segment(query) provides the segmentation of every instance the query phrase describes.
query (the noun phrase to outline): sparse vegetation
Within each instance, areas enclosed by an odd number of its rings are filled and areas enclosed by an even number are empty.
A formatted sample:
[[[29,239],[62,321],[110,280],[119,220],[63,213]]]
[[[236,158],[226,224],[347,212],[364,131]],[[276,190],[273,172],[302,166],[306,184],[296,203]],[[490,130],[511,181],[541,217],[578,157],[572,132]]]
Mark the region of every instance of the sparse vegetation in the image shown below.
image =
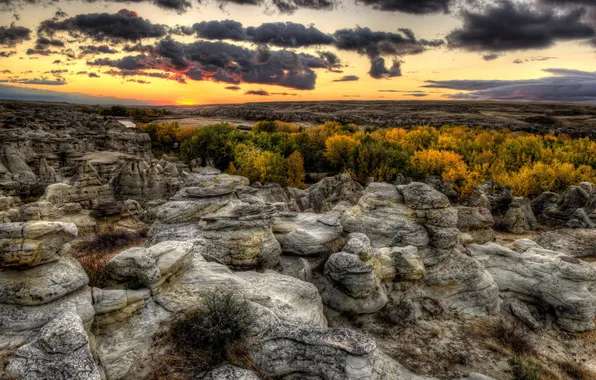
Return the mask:
[[[527,333],[524,326],[519,323],[514,323],[507,321],[504,319],[499,319],[494,325],[492,329],[492,335],[499,344],[509,349],[516,355],[530,355],[534,353],[534,346]]]
[[[169,345],[169,353],[163,357],[151,379],[170,378],[170,374],[183,374],[183,378],[193,378],[209,368],[228,362],[244,368],[252,368],[251,360],[246,355],[245,345],[249,343],[247,337],[251,325],[254,321],[248,302],[241,293],[232,289],[219,287],[204,293],[200,303],[196,309],[184,313],[174,322],[166,339],[160,339],[159,343]]]
[[[596,379],[596,373],[590,370],[584,365],[580,363],[575,362],[568,360],[560,360],[557,364],[561,371],[571,379],[576,380],[591,380]]]
[[[514,355],[509,361],[511,367],[514,380],[544,380],[549,378],[545,376],[549,373],[539,362],[532,358],[523,356]]]
[[[89,286],[94,287],[102,288],[106,286],[109,278],[105,268],[106,264],[118,253],[127,248],[142,245],[146,239],[147,235],[147,231],[143,230],[135,233],[121,230],[112,230],[102,233],[100,233],[89,239],[81,241],[74,245],[73,255],[79,262],[89,277]]]

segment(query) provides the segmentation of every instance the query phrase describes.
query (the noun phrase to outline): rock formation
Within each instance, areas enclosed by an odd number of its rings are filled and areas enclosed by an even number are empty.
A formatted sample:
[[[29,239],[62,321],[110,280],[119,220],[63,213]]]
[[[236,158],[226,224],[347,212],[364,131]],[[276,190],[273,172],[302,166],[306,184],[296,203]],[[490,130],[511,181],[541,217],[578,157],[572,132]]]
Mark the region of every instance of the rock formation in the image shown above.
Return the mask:
[[[582,331],[594,329],[594,319],[596,315],[596,269],[591,265],[559,252],[525,244],[518,245],[520,253],[493,243],[482,245],[473,244],[466,247],[474,258],[480,261],[498,285],[500,295],[504,300],[520,301],[515,303],[517,314],[521,314],[536,315],[542,318],[551,317],[559,327],[569,331]]]

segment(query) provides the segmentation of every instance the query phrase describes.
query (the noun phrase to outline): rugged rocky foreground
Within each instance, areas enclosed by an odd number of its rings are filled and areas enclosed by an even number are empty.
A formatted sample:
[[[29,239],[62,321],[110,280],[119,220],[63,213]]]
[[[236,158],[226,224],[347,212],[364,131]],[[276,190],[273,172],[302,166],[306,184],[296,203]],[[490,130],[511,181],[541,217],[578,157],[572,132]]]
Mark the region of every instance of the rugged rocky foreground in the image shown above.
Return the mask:
[[[257,323],[252,324],[247,351],[256,372],[279,378],[370,379],[419,379],[382,351],[373,338],[351,329],[329,327],[330,322],[342,315],[382,315],[392,323],[414,323],[440,314],[453,318],[511,314],[533,329],[593,330],[596,313],[596,268],[564,252],[545,248],[533,241],[521,238],[510,248],[461,231],[457,227],[460,214],[465,215],[467,228],[489,229],[484,211],[452,207],[447,197],[427,184],[414,182],[407,185],[373,183],[362,189],[350,185],[353,192],[337,202],[326,202],[329,212],[299,212],[296,199],[290,199],[278,186],[250,186],[245,178],[227,175],[194,173],[172,198],[155,209],[155,220],[145,247],[129,249],[115,256],[107,265],[112,284],[105,289],[89,288],[87,275],[69,253],[69,243],[77,238],[78,228],[72,223],[33,220],[0,224],[0,325],[2,350],[9,353],[5,373],[18,378],[70,378],[93,379],[143,379],[151,373],[154,360],[160,354],[152,350],[154,338],[180,313],[198,305],[206,290],[221,286],[237,288],[249,301]],[[255,374],[233,367],[219,368],[204,378],[237,378],[257,378]],[[345,188],[350,178],[340,176],[327,180],[327,190]],[[347,200],[361,194],[356,203]]]
[[[16,132],[0,135],[2,139],[0,204],[0,375],[22,379],[147,379],[164,356],[159,341],[181,314],[197,307],[211,289],[234,289],[246,299],[253,322],[245,338],[250,367],[235,363],[213,368],[201,375],[205,379],[421,379],[426,377],[484,379],[477,371],[503,380],[512,378],[505,354],[478,354],[482,338],[464,330],[465,339],[454,335],[454,325],[463,329],[504,317],[527,330],[550,356],[579,362],[596,372],[596,347],[589,337],[572,346],[559,337],[588,337],[596,331],[596,266],[587,259],[596,255],[596,187],[589,183],[577,184],[562,194],[545,193],[533,200],[513,197],[510,190],[488,183],[477,188],[466,202],[451,203],[449,186],[429,177],[424,183],[403,179],[399,184],[371,183],[364,187],[345,175],[328,177],[305,190],[255,183],[199,165],[185,165],[172,158],[154,159],[145,135],[123,129],[112,122],[65,110],[70,121],[63,125],[38,115],[44,108],[13,109],[2,125],[19,125],[30,139]],[[78,240],[109,229],[139,230],[150,227],[145,245],[121,251],[106,264],[109,280],[103,288],[89,287],[89,276],[72,256],[71,245]],[[432,353],[458,350],[448,353],[458,358],[445,368],[430,363],[444,360]],[[77,122],[94,127],[83,133]]]

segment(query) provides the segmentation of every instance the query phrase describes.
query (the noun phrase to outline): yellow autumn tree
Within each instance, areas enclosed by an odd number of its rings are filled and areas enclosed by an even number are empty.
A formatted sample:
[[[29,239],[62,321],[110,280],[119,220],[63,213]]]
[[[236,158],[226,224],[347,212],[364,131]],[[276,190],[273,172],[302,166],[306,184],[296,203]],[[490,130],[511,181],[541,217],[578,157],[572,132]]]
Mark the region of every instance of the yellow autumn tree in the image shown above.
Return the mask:
[[[302,155],[299,151],[295,151],[288,157],[287,161],[288,181],[288,186],[299,188],[302,188],[304,185],[303,179],[305,175],[304,160]]]
[[[343,135],[335,135],[325,139],[325,156],[329,161],[333,167],[340,169],[351,168],[353,165],[354,157],[354,153],[356,149],[361,143],[349,136]]]
[[[444,181],[450,181],[455,182],[463,179],[466,177],[467,167],[461,155],[448,151],[441,151],[433,149],[432,149],[415,152],[410,161],[412,168],[421,176],[434,175],[441,176]]]

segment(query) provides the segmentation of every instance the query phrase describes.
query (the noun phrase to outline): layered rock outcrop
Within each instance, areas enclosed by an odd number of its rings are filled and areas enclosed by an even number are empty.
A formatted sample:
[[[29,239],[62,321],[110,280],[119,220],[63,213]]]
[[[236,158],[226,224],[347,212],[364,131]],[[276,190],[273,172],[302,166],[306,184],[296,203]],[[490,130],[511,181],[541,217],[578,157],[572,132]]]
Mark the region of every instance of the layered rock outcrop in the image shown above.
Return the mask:
[[[596,269],[590,264],[556,251],[548,250],[532,244],[517,244],[517,252],[494,243],[490,243],[483,245],[473,244],[466,247],[476,260],[480,261],[499,286],[499,294],[507,301],[520,301],[513,304],[515,314],[535,315],[543,320],[546,316],[553,318],[558,326],[569,331],[583,331],[593,329],[596,315]],[[548,317],[544,323],[548,324]]]
[[[166,203],[159,207],[156,213],[156,221],[149,232],[148,245],[167,240],[191,240],[200,238],[205,245],[210,259],[238,268],[272,267],[278,264],[281,251],[279,242],[275,239],[272,228],[275,211],[273,206],[267,205],[255,189],[248,187],[248,180],[243,177],[224,175],[196,175],[186,181],[192,185],[181,190]]]
[[[596,224],[593,223],[596,219],[596,189],[594,185],[587,182],[583,182],[576,186],[571,186],[561,195],[546,191],[533,200],[531,205],[534,212],[542,223],[551,226],[565,226],[573,228],[594,228]]]
[[[52,222],[29,222],[25,223],[9,223],[0,225],[0,331],[31,331],[43,326],[65,310],[72,310],[78,314],[83,322],[88,324],[92,321],[94,313],[92,307],[87,275],[77,261],[68,255],[69,244],[77,235],[76,226],[70,223]]]
[[[422,307],[429,302],[437,304],[438,312],[454,312],[478,315],[497,312],[498,308],[498,298],[497,287],[491,277],[478,262],[461,252],[460,245],[460,231],[456,228],[458,220],[458,211],[451,207],[447,197],[426,184],[414,182],[408,185],[395,186],[383,183],[370,183],[356,206],[347,209],[340,218],[343,229],[351,234],[343,251],[332,255],[325,265],[324,274],[316,282],[324,301],[329,306],[339,311],[358,314],[374,313],[386,308],[389,314],[398,314],[400,308],[409,307],[412,315],[419,314]]]

